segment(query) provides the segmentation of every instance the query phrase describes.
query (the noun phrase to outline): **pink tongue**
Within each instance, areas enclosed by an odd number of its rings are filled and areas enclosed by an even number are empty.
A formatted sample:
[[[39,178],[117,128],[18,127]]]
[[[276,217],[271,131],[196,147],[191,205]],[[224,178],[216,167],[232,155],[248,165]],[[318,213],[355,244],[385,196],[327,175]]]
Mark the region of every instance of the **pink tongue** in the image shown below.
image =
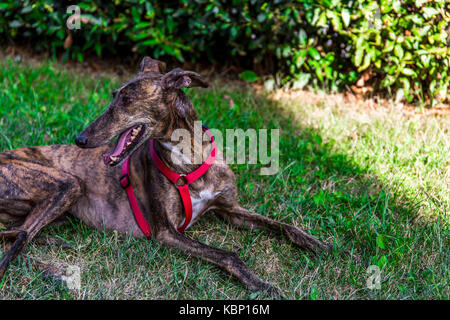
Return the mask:
[[[106,155],[115,157],[119,155],[120,155],[125,146],[126,141],[129,134],[134,128],[130,128],[130,129],[123,133],[120,137],[113,152]]]

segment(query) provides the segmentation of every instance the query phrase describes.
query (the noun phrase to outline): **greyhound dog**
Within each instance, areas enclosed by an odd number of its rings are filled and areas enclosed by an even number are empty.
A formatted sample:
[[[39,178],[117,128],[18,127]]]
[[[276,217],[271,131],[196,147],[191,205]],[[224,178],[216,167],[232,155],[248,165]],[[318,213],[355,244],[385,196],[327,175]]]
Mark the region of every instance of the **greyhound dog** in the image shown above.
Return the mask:
[[[215,248],[194,240],[179,232],[179,226],[186,222],[189,203],[191,215],[188,227],[194,223],[206,212],[212,210],[226,220],[238,226],[264,230],[284,235],[300,248],[316,252],[329,251],[332,246],[316,239],[296,227],[273,220],[243,208],[238,203],[238,192],[234,174],[222,159],[216,158],[198,178],[189,184],[188,196],[180,197],[181,191],[180,186],[186,185],[186,181],[172,181],[159,169],[149,149],[159,156],[159,160],[166,168],[184,177],[201,167],[185,157],[180,164],[173,160],[173,154],[178,146],[170,139],[174,130],[181,128],[193,133],[194,121],[198,121],[198,116],[190,100],[181,89],[192,87],[207,87],[205,80],[197,73],[176,68],[165,74],[165,63],[146,57],[142,61],[138,72],[133,79],[114,91],[112,101],[105,111],[82,132],[75,140],[76,145],[57,145],[21,148],[0,153],[0,222],[11,227],[1,232],[0,237],[4,242],[5,253],[0,263],[0,280],[9,264],[40,230],[67,212],[80,219],[90,226],[100,230],[113,230],[139,238],[151,235],[140,227],[134,209],[140,210],[141,223],[150,227],[152,238],[161,243],[181,250],[187,254],[213,263],[233,275],[253,291],[265,291],[276,294],[280,291],[252,272],[238,257],[235,253]],[[199,142],[206,155],[216,151],[213,138],[198,142],[193,134],[192,144]],[[123,188],[132,185],[135,209]],[[124,179],[123,165],[126,160],[128,167],[125,186],[120,181]]]

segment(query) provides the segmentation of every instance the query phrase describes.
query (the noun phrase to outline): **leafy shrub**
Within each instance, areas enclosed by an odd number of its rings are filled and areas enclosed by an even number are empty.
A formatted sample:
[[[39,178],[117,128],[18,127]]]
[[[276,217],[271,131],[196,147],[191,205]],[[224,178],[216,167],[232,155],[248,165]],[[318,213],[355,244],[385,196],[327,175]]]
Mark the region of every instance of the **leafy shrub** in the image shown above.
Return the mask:
[[[396,92],[397,99],[404,97],[409,101],[416,99],[423,101],[429,96],[433,99],[432,104],[448,99],[448,94],[450,51],[449,47],[450,41],[450,9],[450,1],[404,0],[361,1],[351,1],[345,5],[340,1],[331,1],[324,5],[315,22],[316,26],[330,26],[347,39],[347,43],[351,46],[350,54],[352,63],[358,74],[368,70],[375,74],[380,80],[380,87]]]
[[[18,1],[8,0],[0,3],[0,33],[3,39],[31,41],[37,49],[51,49],[53,53],[64,49],[66,57],[82,60],[85,53],[95,52],[99,55],[118,54],[123,56],[147,54],[156,57],[171,57],[180,61],[207,60],[220,63],[230,61],[260,74],[273,74],[278,85],[289,85],[295,88],[301,88],[308,84],[322,85],[334,89],[361,82],[361,77],[375,87],[395,94],[398,99],[435,103],[449,98],[448,90],[450,53],[449,45],[450,12],[449,1],[405,0],[382,0],[378,1],[362,0],[347,1],[333,0],[268,1],[254,0],[230,1],[208,0],[177,0],[160,2],[137,0],[116,0],[108,2],[96,0],[87,0],[77,3],[81,9],[82,25],[80,30],[66,31],[66,21],[69,16],[65,9],[73,2],[50,0],[28,0]],[[240,76],[245,79],[251,72]],[[253,80],[259,77],[251,75]]]

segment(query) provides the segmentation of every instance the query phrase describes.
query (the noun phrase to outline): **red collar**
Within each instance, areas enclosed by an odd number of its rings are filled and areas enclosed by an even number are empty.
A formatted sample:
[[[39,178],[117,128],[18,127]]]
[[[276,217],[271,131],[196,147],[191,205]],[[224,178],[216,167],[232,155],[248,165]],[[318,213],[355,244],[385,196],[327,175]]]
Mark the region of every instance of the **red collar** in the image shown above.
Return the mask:
[[[216,157],[216,153],[217,149],[214,138],[209,130],[205,125],[202,130],[210,136],[212,144],[212,149],[210,154],[206,161],[196,170],[186,175],[177,173],[169,169],[160,158],[156,152],[154,146],[155,140],[151,140],[150,152],[153,162],[160,172],[173,183],[176,185],[179,190],[185,213],[185,218],[178,230],[180,232],[184,231],[191,221],[192,217],[192,204],[188,185],[194,182],[206,173],[213,163]],[[151,237],[151,230],[149,225],[139,208],[129,176],[130,174],[130,156],[124,162],[122,166],[122,175],[120,179],[120,183],[127,193],[130,205],[138,225],[144,234],[149,238]]]

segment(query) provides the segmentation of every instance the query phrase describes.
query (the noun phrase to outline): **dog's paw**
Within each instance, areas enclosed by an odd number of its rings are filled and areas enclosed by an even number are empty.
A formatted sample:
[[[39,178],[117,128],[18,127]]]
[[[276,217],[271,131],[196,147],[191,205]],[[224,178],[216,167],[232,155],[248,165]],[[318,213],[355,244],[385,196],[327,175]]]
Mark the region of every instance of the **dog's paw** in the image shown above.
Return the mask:
[[[277,300],[283,300],[287,299],[283,292],[279,289],[267,283],[264,287],[265,288],[261,288],[261,292],[263,296],[269,298]]]

